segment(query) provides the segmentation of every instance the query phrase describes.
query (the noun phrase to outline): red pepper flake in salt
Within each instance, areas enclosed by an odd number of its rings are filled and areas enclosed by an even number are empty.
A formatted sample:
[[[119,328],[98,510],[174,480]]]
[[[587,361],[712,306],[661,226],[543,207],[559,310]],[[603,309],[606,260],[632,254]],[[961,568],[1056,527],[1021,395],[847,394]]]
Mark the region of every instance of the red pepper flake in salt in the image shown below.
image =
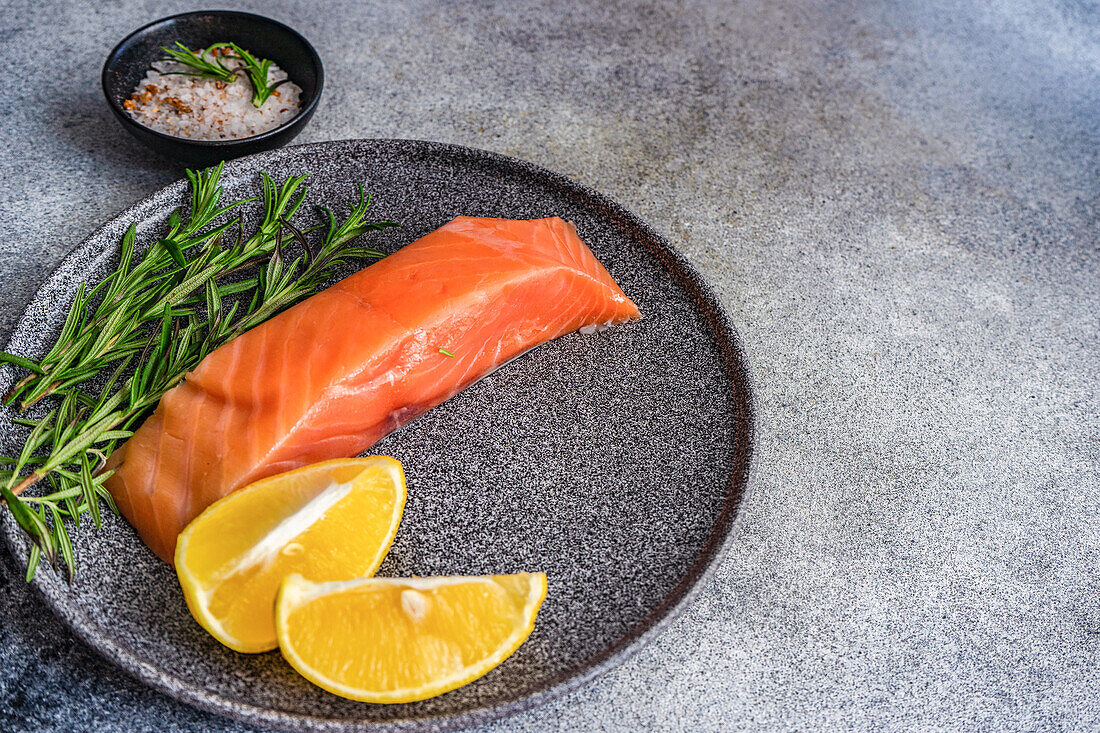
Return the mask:
[[[192,109],[176,97],[167,97],[163,100],[174,107],[180,114],[191,113]]]

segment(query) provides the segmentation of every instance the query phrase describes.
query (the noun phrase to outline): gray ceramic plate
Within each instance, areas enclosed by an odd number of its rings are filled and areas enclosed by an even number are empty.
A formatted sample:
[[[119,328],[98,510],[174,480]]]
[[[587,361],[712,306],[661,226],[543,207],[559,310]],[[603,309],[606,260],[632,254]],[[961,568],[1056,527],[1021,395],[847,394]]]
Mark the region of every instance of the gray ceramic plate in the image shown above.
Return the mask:
[[[537,166],[483,151],[416,141],[343,141],[286,148],[231,162],[224,171],[227,194],[235,199],[256,193],[261,169],[277,177],[310,172],[308,202],[342,208],[361,181],[374,196],[373,217],[401,222],[401,228],[373,236],[372,244],[390,252],[460,214],[520,218],[558,215],[575,222],[581,235],[644,314],[643,320],[588,336],[573,334],[539,347],[374,446],[405,463],[409,496],[404,520],[380,575],[487,573],[545,570],[550,590],[531,638],[498,669],[467,687],[421,703],[385,706],[355,703],[328,694],[296,675],[277,653],[243,656],[221,647],[190,618],[171,568],[155,559],[124,521],[112,516],[101,533],[79,532],[77,583],[71,587],[46,568],[34,580],[45,601],[80,638],[136,677],[180,700],[251,722],[297,729],[324,730],[384,726],[414,730],[458,727],[524,709],[576,687],[621,661],[676,616],[694,596],[726,544],[742,498],[750,452],[752,423],[750,395],[736,336],[715,298],[693,269],[653,230],[602,195]],[[145,199],[105,225],[76,249],[44,284],[15,330],[8,349],[20,354],[39,355],[59,326],[77,282],[99,280],[114,262],[121,233],[133,221],[145,243],[158,233],[172,210],[185,202],[185,184],[180,181]],[[28,548],[4,511],[6,542],[22,563]],[[6,411],[0,414],[0,440],[6,453],[17,435]],[[13,372],[0,371],[0,394],[8,389]]]

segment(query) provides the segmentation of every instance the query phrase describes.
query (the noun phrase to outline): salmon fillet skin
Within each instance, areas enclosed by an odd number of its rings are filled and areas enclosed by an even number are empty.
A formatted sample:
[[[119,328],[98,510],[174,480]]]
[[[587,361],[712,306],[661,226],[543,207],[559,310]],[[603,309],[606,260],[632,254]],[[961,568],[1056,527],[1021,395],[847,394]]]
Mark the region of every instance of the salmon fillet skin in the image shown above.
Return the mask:
[[[359,455],[383,437],[530,348],[583,327],[619,323],[641,315],[569,223],[559,218],[520,220],[460,217],[249,331],[208,355],[186,379],[164,395],[155,411],[125,444],[112,453],[106,466],[116,470],[105,482],[120,510],[156,555],[171,563],[178,533],[211,503],[259,479],[322,460]]]

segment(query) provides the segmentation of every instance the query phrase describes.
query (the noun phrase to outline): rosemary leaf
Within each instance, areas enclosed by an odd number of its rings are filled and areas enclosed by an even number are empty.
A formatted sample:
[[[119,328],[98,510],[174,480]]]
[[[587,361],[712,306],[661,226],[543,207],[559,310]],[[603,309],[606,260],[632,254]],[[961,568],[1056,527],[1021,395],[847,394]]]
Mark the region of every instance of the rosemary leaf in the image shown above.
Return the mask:
[[[19,356],[0,351],[0,362],[6,362],[22,368],[27,369],[35,373],[40,374],[45,372],[34,362]]]
[[[70,584],[75,578],[75,563],[73,549],[70,539],[60,512],[54,504],[48,505],[53,520],[52,527],[54,535],[54,541],[59,550],[68,570],[68,577]]]
[[[33,578],[40,560],[41,554],[39,546],[37,544],[32,546],[29,555],[27,569],[25,575],[25,580],[29,583]]]

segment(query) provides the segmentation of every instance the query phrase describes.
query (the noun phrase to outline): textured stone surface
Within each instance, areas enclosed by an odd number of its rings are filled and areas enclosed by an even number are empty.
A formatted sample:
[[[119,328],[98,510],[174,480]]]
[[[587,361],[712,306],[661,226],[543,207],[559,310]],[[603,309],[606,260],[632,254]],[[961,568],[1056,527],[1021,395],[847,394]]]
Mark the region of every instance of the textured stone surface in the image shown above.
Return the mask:
[[[535,161],[604,191],[665,233],[708,278],[741,331],[756,389],[759,428],[752,496],[732,549],[700,601],[639,656],[567,698],[490,727],[502,730],[679,728],[717,730],[760,728],[1085,729],[1100,726],[1100,460],[1098,314],[1100,310],[1100,10],[1090,2],[940,2],[887,10],[844,3],[753,2],[742,3],[546,4],[415,3],[242,3],[289,23],[316,43],[329,78],[321,108],[299,141],[371,136],[428,138],[485,148]],[[0,79],[0,234],[0,329],[5,335],[50,269],[100,222],[178,175],[169,165],[138,150],[109,116],[98,89],[98,68],[109,47],[137,25],[188,6],[179,3],[55,4],[9,2],[0,24],[0,58],[12,73]],[[68,637],[6,559],[0,560],[0,724],[15,730],[244,730],[144,689]]]

